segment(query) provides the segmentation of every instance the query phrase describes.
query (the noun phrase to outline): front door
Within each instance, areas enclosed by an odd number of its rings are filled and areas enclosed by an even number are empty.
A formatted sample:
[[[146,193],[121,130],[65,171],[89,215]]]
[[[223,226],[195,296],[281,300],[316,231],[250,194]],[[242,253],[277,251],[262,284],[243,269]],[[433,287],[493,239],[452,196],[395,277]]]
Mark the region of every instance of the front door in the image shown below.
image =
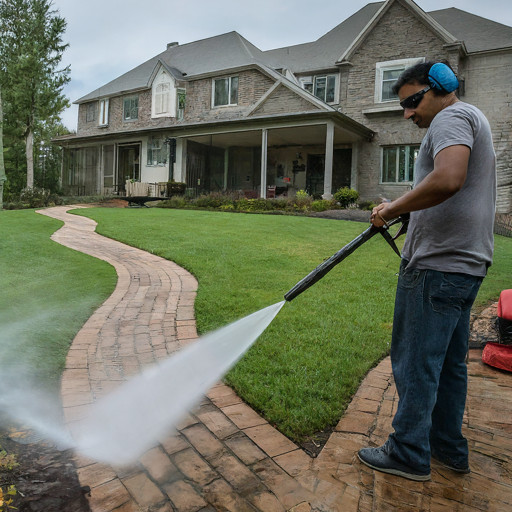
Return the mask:
[[[126,180],[131,180],[140,181],[140,143],[133,144],[124,144],[118,146],[118,170],[117,174],[118,190],[124,193],[126,189],[125,184]]]

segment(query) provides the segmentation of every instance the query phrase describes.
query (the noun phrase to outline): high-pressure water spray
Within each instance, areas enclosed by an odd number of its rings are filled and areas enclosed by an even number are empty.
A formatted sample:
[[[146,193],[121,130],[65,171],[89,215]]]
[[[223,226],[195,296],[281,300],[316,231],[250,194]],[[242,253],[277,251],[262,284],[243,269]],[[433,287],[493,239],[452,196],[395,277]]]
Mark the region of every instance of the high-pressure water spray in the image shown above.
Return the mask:
[[[380,233],[397,254],[400,258],[400,252],[396,246],[395,241],[398,237],[406,232],[409,220],[409,214],[405,214],[387,223],[387,225],[379,228],[372,225],[328,259],[323,262],[299,282],[284,295],[285,301],[290,301],[314,284],[324,276],[335,266],[342,261],[364,243],[377,234]],[[394,236],[389,233],[388,228],[396,223],[401,223],[400,228]]]

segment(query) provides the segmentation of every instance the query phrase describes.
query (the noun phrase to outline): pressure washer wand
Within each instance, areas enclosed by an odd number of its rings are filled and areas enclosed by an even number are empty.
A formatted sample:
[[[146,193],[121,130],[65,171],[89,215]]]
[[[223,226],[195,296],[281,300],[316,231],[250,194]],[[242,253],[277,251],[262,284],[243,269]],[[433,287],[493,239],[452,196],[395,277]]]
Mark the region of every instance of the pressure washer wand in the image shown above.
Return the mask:
[[[377,234],[381,234],[396,253],[400,256],[400,252],[397,247],[394,241],[399,236],[406,232],[409,216],[410,215],[406,214],[387,223],[387,226],[378,228],[372,225],[328,259],[322,263],[299,282],[284,295],[285,301],[290,301],[314,284],[324,276],[334,267],[355,251],[359,247]],[[396,235],[393,238],[388,231],[388,227],[399,222],[403,223]]]

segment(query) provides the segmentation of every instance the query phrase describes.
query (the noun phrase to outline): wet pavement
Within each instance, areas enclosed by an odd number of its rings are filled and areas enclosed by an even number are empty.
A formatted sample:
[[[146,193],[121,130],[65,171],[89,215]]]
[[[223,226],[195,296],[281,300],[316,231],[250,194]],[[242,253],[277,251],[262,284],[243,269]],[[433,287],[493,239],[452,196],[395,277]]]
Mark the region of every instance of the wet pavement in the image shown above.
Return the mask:
[[[91,487],[90,505],[93,512],[244,511],[344,512],[357,511],[512,511],[512,375],[483,365],[479,349],[470,350],[468,402],[464,422],[464,433],[470,443],[470,475],[459,475],[432,462],[432,481],[420,483],[372,471],[358,461],[356,454],[360,447],[382,445],[391,429],[391,421],[398,403],[388,357],[368,374],[319,455],[313,459],[280,433],[248,406],[228,387],[221,383],[211,389],[198,408],[190,413],[178,426],[130,467],[112,467],[75,455],[80,485]],[[69,351],[62,379],[61,393],[66,422],[72,433],[93,402],[131,376],[197,339],[194,310],[197,282],[188,272],[171,262],[96,234],[94,220],[66,213],[72,206],[48,208],[38,212],[65,221],[65,225],[52,236],[56,242],[107,261],[115,267],[119,277],[115,291],[91,317],[76,336]]]

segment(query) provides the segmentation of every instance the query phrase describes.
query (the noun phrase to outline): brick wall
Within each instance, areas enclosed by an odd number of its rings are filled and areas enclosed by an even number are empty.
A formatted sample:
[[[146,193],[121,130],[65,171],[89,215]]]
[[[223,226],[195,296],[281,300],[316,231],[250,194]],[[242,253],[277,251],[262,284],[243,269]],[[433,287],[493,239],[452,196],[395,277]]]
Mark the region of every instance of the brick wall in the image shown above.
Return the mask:
[[[316,106],[309,101],[293,92],[286,87],[281,85],[273,92],[259,108],[255,111],[253,115],[261,115],[284,114],[288,112],[300,112],[318,110]]]
[[[465,61],[460,73],[465,79],[465,95],[462,99],[479,107],[487,117],[491,125],[497,160],[498,186],[497,205],[497,212],[512,212],[512,98],[510,91],[512,80],[512,51],[473,56]]]
[[[86,135],[105,135],[109,133],[116,133],[137,130],[150,127],[169,127],[175,120],[171,118],[151,118],[151,105],[152,97],[151,90],[147,90],[137,93],[109,98],[109,123],[107,127],[98,127],[98,118],[91,122],[86,122],[86,116],[87,104],[79,104],[79,117],[77,134],[81,136]],[[124,98],[138,96],[139,105],[138,120],[126,121],[123,118],[123,108]]]
[[[505,236],[512,237],[512,213],[497,213],[495,219],[494,233]]]
[[[187,83],[187,105],[185,111],[185,115],[184,122],[203,122],[219,120],[226,120],[238,118],[244,116],[248,108],[259,100],[270,88],[275,82],[257,70],[249,70],[238,73],[239,80],[238,105],[234,106],[224,106],[212,108],[212,78],[203,79]],[[229,74],[227,75],[220,75],[214,78],[222,78],[236,75]]]
[[[134,94],[109,98],[109,127],[98,127],[98,118],[91,122],[86,121],[87,104],[79,104],[78,135],[106,135],[113,133],[161,127],[168,128],[180,123],[201,122],[232,119],[242,117],[250,106],[257,102],[275,82],[257,70],[247,70],[236,74],[239,78],[239,90],[238,105],[213,108],[211,106],[212,78],[197,80],[179,84],[179,87],[184,87],[187,93],[185,113],[183,121],[178,121],[174,118],[165,117],[157,118],[151,118],[151,103],[152,97],[151,90],[146,90],[138,93],[139,101],[139,108],[138,119],[134,121],[123,121],[123,99]],[[233,75],[221,75],[216,78]]]
[[[365,114],[361,111],[383,104],[374,104],[376,62],[423,57],[430,59],[451,58],[443,48],[443,42],[428,28],[420,23],[417,17],[399,3],[395,2],[350,59],[352,66],[346,66],[342,71],[340,98],[342,108],[344,113],[373,130],[376,133],[371,143],[362,143],[359,161],[359,174],[358,189],[362,198],[375,200],[382,196],[393,199],[409,190],[409,185],[379,185],[381,166],[381,149],[382,145],[407,144],[419,144],[426,131],[404,120],[401,111],[376,114]]]

